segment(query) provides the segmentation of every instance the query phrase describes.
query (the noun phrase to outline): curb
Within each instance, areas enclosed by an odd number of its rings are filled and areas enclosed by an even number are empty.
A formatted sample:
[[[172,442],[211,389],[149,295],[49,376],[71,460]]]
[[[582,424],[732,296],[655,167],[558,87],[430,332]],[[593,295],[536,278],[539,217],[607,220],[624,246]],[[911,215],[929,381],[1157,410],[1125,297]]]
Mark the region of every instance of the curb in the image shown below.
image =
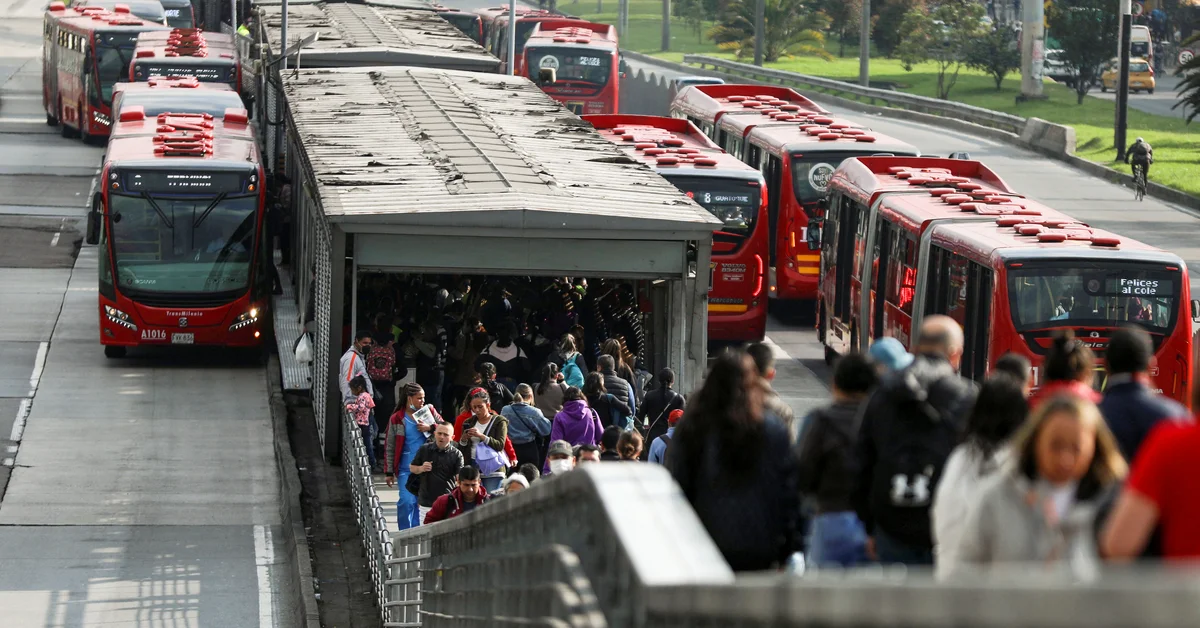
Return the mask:
[[[1074,155],[1048,150],[1025,141],[1017,134],[957,119],[904,109],[871,105],[854,100],[817,91],[806,91],[805,96],[819,102],[870,114],[875,114],[942,127],[1014,145],[1062,162],[1087,174],[1132,189],[1133,183],[1132,176],[1095,162]],[[692,75],[717,77],[734,82],[770,85],[776,84],[664,60],[652,56],[630,51],[622,51],[622,55],[641,62]],[[1186,213],[1200,217],[1200,197],[1153,182],[1147,182],[1147,196],[1180,206]]]
[[[295,598],[293,625],[309,628],[321,628],[320,617],[315,593],[311,554],[309,549],[299,497],[302,489],[295,459],[291,451],[287,427],[287,409],[283,397],[280,365],[276,354],[270,353],[265,374],[267,381],[269,404],[273,430],[273,443],[279,479],[280,516],[289,551],[289,586],[285,590],[290,591]]]

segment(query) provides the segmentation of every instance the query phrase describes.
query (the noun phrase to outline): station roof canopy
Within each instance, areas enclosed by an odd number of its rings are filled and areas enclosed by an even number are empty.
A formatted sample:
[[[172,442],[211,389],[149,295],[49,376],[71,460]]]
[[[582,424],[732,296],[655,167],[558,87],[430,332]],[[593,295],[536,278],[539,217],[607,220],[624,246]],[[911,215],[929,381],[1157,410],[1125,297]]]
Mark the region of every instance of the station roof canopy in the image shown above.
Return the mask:
[[[707,238],[721,223],[647,166],[633,160],[525,78],[410,67],[288,71],[284,77],[293,147],[317,183],[319,200],[326,217],[350,233],[384,225],[420,226],[451,230],[473,227],[499,228],[510,233],[540,231],[544,237],[573,237],[678,240]]]
[[[300,50],[299,65],[304,68],[391,65],[407,65],[487,72],[497,72],[500,61],[436,13],[429,4],[413,0],[409,2],[385,3],[289,3],[288,34],[289,45],[315,34],[320,37]],[[262,4],[262,9],[269,46],[275,55],[280,51],[282,8],[279,4]]]

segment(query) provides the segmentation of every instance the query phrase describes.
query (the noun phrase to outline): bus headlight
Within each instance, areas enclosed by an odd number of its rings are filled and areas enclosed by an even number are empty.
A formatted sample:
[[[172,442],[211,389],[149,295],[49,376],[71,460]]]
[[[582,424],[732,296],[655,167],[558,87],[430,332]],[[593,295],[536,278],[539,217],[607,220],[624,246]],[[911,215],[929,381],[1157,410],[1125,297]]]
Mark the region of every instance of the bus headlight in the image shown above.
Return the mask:
[[[104,305],[106,317],[111,322],[133,331],[137,331],[137,327],[132,321],[131,317],[127,314],[111,306]]]
[[[252,307],[246,312],[238,316],[229,328],[230,332],[236,331],[253,324],[257,322],[259,311],[257,307]]]
[[[106,127],[111,126],[111,121],[109,117],[103,114],[98,112],[94,112],[93,117],[94,121]]]

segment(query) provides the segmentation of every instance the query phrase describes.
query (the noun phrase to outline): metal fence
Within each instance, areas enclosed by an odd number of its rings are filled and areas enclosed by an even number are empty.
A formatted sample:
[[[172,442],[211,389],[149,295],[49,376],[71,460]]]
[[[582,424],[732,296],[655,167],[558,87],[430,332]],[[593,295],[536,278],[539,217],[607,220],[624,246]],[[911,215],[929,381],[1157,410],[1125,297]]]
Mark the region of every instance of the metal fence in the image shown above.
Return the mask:
[[[374,487],[368,455],[359,427],[349,414],[342,416],[342,454],[344,470],[351,488],[353,506],[374,591],[376,603],[382,614],[386,609],[385,582],[387,571],[386,562],[393,552],[393,545],[388,529],[384,510]]]
[[[1020,135],[1025,128],[1026,118],[944,100],[913,95],[891,90],[865,87],[842,81],[771,69],[704,55],[683,55],[684,64],[702,69],[710,68],[723,74],[749,78],[757,81],[811,89],[872,104],[877,104],[956,119]]]

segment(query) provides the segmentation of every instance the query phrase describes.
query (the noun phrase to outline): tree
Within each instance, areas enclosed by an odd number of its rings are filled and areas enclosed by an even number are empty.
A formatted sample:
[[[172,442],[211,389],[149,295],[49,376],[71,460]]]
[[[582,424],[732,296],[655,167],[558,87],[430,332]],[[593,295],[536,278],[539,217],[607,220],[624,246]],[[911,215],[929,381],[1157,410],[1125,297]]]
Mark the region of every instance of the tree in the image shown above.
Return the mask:
[[[1197,115],[1200,115],[1200,56],[1194,56],[1188,62],[1178,67],[1175,73],[1183,78],[1177,87],[1178,99],[1172,108],[1182,108],[1186,115],[1186,121],[1189,125]],[[1200,41],[1200,31],[1182,41],[1179,48],[1186,48]]]
[[[924,0],[872,0],[873,27],[872,32],[872,38],[880,54],[891,57],[895,54],[903,31],[896,26],[901,24],[905,15],[911,10],[925,5]]]
[[[985,72],[991,76],[995,82],[998,92],[1006,75],[1019,69],[1021,60],[1017,30],[1009,23],[995,22],[990,30],[972,40],[967,47],[965,60],[967,67]]]
[[[1059,58],[1075,78],[1074,87],[1077,94],[1077,104],[1082,104],[1084,97],[1093,85],[1098,81],[1104,65],[1112,59],[1118,47],[1119,18],[1118,13],[1118,0],[1073,0],[1069,3],[1060,0],[1049,5],[1046,11],[1047,23],[1050,31],[1058,42],[1062,51]]]
[[[692,29],[698,38],[698,42],[702,42],[703,32],[703,23],[707,15],[704,10],[703,3],[701,0],[673,0],[672,11],[674,16],[682,19],[687,26]]]
[[[765,0],[764,60],[770,62],[792,55],[810,55],[829,60],[833,57],[824,48],[824,36],[821,32],[828,27],[828,18],[814,9],[812,0]],[[753,55],[755,0],[740,0],[729,4],[720,21],[709,30],[709,36],[721,49],[735,52],[739,59]]]
[[[906,13],[900,25],[901,39],[896,51],[906,70],[911,71],[916,64],[926,61],[934,61],[937,69],[937,97],[945,100],[956,83],[959,72],[966,62],[968,50],[977,38],[983,36],[982,21],[985,11],[983,5],[975,0],[942,0],[929,8],[918,6]]]
[[[847,40],[855,37],[859,30],[861,20],[862,0],[824,0],[821,4],[821,11],[827,15],[830,21],[829,31],[837,37],[839,46],[838,51],[838,57],[844,57]]]

